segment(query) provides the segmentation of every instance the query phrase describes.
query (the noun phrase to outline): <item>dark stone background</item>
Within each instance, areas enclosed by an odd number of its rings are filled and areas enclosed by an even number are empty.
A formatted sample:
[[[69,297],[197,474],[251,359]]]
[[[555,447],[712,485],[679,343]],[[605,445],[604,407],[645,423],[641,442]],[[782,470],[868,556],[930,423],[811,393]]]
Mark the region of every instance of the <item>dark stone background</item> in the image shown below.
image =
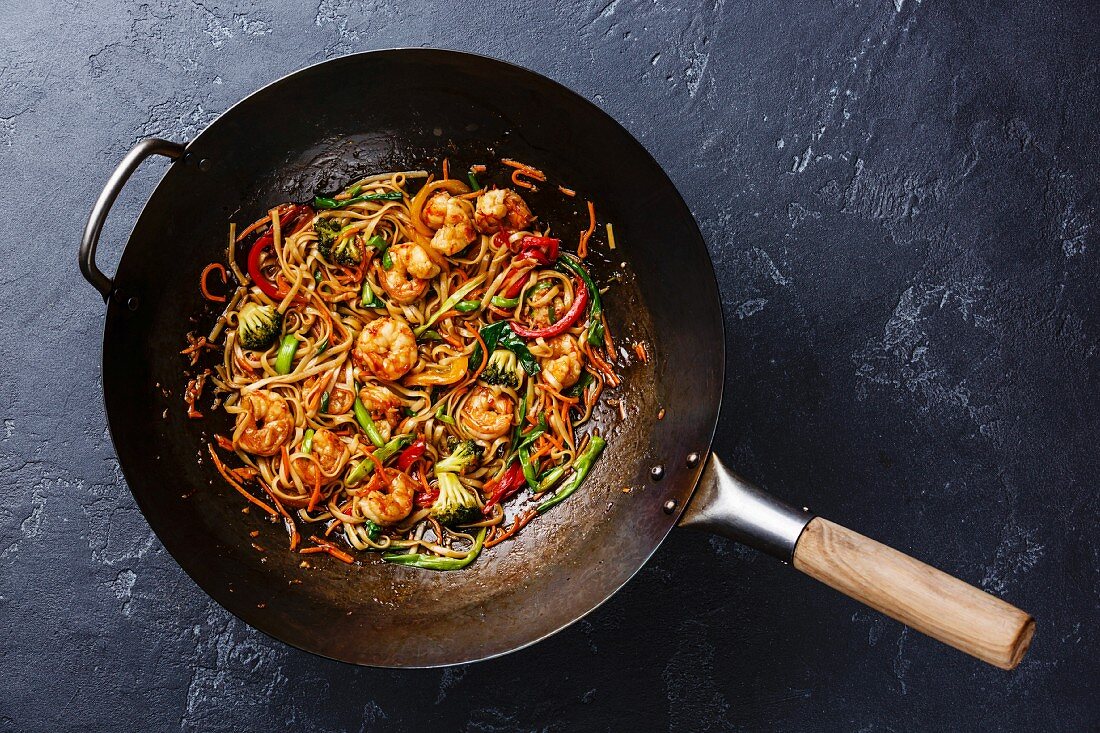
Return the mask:
[[[0,557],[0,728],[6,730],[550,730],[1097,730],[1098,472],[1097,146],[1100,142],[1098,5],[882,0],[875,2],[778,2],[610,0],[427,3],[410,0],[271,2],[258,9],[221,0],[6,4],[0,28],[0,176],[3,318]],[[177,567],[150,532],[121,479],[103,415],[99,369],[103,305],[75,270],[76,243],[90,205],[117,160],[143,135],[188,140],[238,98],[282,74],[344,52],[401,45],[431,45],[483,52],[525,65],[567,84],[614,115],[650,149],[684,194],[707,238],[722,282],[731,366],[717,448],[751,478],[1017,603],[1039,618],[1034,650],[1014,674],[993,670],[900,627],[779,565],[721,539],[676,531],[638,578],[603,608],[552,639],[501,660],[442,671],[399,672],[352,668],[299,653],[250,630],[209,601]],[[150,163],[134,179],[112,214],[100,259],[113,263],[142,202],[164,168]]]

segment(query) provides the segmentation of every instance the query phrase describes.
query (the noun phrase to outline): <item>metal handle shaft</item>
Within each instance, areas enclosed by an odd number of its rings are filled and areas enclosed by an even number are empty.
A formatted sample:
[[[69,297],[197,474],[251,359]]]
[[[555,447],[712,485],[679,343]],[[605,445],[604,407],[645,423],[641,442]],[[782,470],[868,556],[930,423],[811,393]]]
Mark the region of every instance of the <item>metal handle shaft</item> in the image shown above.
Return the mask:
[[[789,563],[793,559],[795,548],[804,528],[815,516],[807,509],[794,507],[765,492],[728,469],[716,455],[711,453],[692,498],[679,522],[683,526],[704,530],[729,537]]]
[[[78,257],[81,273],[101,294],[106,302],[113,290],[113,281],[96,266],[95,257],[99,239],[107,214],[127,181],[143,160],[152,155],[161,155],[174,160],[183,156],[185,151],[184,145],[157,138],[148,138],[139,142],[122,160],[111,175],[93,206],[81,240]]]

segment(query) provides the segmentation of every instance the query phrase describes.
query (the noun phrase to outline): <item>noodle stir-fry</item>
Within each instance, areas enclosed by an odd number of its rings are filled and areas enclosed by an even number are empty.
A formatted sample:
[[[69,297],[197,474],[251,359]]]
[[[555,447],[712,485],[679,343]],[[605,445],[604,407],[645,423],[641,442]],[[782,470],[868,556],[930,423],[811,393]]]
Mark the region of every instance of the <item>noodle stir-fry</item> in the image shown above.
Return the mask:
[[[467,183],[448,177],[446,162],[439,181],[420,171],[376,175],[360,180],[332,198],[317,197],[312,206],[283,204],[239,234],[231,229],[226,269],[217,263],[204,270],[201,288],[208,299],[229,301],[209,338],[189,338],[193,364],[204,349],[221,349],[222,357],[209,376],[221,405],[236,420],[231,436],[217,436],[208,451],[221,475],[257,509],[286,524],[293,551],[327,554],[352,563],[355,551],[381,551],[385,561],[436,570],[460,569],[577,490],[606,444],[594,430],[579,436],[605,386],[617,386],[613,344],[598,291],[580,257],[565,253],[514,188],[478,188],[475,166]],[[531,188],[546,175],[524,164],[508,161],[515,186]],[[238,283],[224,298],[210,292],[206,281],[212,272]],[[589,202],[590,223],[579,244],[582,258],[595,225],[595,211]],[[202,417],[193,404],[204,383],[188,389],[191,416]]]

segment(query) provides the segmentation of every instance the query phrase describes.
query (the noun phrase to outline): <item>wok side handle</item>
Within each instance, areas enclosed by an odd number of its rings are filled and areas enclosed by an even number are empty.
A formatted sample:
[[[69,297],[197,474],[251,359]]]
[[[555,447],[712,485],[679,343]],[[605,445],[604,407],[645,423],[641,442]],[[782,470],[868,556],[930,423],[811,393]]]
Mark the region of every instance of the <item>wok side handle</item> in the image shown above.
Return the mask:
[[[1035,621],[1029,614],[975,587],[878,542],[777,499],[733,473],[712,454],[693,497],[680,521],[680,525],[725,535],[773,555],[815,579],[927,635],[1006,671],[1016,667],[1025,655],[1035,630]]]
[[[95,257],[100,236],[107,214],[127,181],[143,160],[152,155],[161,155],[174,160],[184,156],[186,146],[157,138],[147,138],[137,143],[122,160],[111,175],[93,206],[80,243],[78,258],[81,273],[101,294],[106,302],[113,290],[113,280],[101,271],[96,264]]]

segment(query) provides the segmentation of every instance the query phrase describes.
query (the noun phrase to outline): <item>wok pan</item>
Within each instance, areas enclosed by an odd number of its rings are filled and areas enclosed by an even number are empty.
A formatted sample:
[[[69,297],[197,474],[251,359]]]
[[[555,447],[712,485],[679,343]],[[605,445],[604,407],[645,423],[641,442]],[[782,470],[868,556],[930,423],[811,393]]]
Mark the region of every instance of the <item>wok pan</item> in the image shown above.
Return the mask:
[[[641,145],[600,109],[555,82],[501,61],[450,51],[411,49],[364,53],[328,61],[291,74],[242,100],[186,145],[152,138],[139,142],[114,172],[92,211],[80,248],[80,270],[107,301],[102,366],[106,413],[125,479],[151,527],[184,570],[214,599],[253,627],[304,650],[352,663],[396,667],[425,667],[468,662],[506,653],[550,635],[600,605],[643,565],[674,525],[698,527],[736,538],[937,639],[1005,669],[1017,665],[1029,644],[1035,623],[1027,614],[971,586],[763,492],[732,473],[709,450],[721,400],[724,371],[724,327],[714,272],[701,234],[673,184]],[[300,556],[286,551],[284,530],[242,510],[242,503],[201,455],[211,436],[229,424],[220,412],[198,421],[187,419],[181,398],[187,378],[179,352],[185,332],[208,327],[213,317],[196,284],[204,265],[222,258],[229,220],[250,220],[279,202],[308,199],[365,173],[421,167],[436,169],[444,156],[456,169],[509,156],[541,168],[579,192],[575,200],[548,189],[531,197],[532,208],[546,221],[584,224],[583,199],[592,198],[622,244],[611,259],[589,256],[598,282],[629,264],[607,300],[612,332],[648,342],[653,359],[626,367],[620,395],[630,408],[627,422],[603,419],[610,445],[580,492],[462,572],[438,573],[380,564],[373,555],[351,567],[328,557],[300,568]],[[99,271],[94,256],[104,219],[123,185],[142,160],[155,154],[173,160],[137,220],[113,279]]]

